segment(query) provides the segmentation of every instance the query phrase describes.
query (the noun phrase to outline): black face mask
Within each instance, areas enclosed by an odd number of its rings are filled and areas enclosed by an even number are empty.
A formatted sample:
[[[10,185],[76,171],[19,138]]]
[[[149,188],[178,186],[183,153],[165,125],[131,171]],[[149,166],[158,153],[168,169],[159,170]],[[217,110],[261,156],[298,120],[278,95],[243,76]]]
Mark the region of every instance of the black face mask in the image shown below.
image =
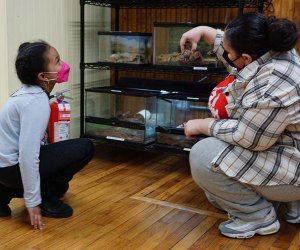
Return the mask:
[[[237,68],[234,63],[234,62],[240,58],[240,56],[238,57],[234,60],[229,59],[228,54],[228,52],[224,50],[223,55],[223,57],[226,61],[231,67]]]

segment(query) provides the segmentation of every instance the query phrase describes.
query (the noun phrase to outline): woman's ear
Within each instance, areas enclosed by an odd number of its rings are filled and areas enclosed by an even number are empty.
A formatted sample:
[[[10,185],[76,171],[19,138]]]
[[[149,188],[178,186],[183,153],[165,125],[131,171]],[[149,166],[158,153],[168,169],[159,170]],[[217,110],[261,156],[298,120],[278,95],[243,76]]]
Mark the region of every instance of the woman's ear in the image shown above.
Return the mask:
[[[242,54],[241,56],[243,57],[245,65],[247,65],[253,62],[253,59],[251,55],[247,54]]]

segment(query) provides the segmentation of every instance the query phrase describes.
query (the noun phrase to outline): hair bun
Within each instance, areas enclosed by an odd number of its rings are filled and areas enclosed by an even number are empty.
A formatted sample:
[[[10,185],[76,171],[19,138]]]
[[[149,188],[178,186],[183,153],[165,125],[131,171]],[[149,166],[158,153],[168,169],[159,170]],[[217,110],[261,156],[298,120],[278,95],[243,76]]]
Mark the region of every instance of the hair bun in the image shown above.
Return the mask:
[[[299,36],[298,37],[297,29],[295,23],[287,19],[276,18],[274,17],[269,17],[268,19],[267,17],[268,35],[268,42],[270,46],[273,51],[282,52],[290,50],[295,47],[296,44]]]

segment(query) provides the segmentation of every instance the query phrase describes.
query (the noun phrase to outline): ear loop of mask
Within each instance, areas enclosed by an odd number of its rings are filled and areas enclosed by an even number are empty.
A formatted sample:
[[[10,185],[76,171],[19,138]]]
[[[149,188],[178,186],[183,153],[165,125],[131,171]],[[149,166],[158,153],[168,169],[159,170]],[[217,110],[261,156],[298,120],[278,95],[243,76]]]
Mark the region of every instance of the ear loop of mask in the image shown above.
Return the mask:
[[[48,85],[50,81],[55,81],[56,79],[57,78],[54,78],[46,80],[47,82]],[[58,72],[42,72],[45,73],[54,74],[58,74]]]
[[[233,63],[236,61],[242,56],[240,54],[236,59],[232,60],[228,57],[228,53],[225,49],[223,45],[223,41],[221,41],[220,45],[223,49],[223,55],[222,55],[226,62],[232,67],[236,68],[236,65]]]
[[[223,57],[226,61],[231,67],[235,67],[236,69],[236,65],[233,63],[238,60],[241,56],[238,56],[236,59],[232,60],[228,57],[228,52],[224,50],[223,55]]]
[[[51,83],[49,82],[57,79],[52,78],[54,79],[48,79],[45,81],[43,83],[44,87],[46,85],[47,86]],[[49,72],[42,72],[45,73],[51,73]],[[45,89],[44,91],[46,91]],[[54,71],[54,73],[55,73],[55,72]]]
[[[61,65],[61,69],[59,71],[55,72],[42,72],[44,73],[57,74],[56,78],[50,79],[48,80],[50,81],[54,80],[58,83],[60,83],[67,82],[68,80],[70,68],[69,64],[66,64],[68,63],[62,61]]]

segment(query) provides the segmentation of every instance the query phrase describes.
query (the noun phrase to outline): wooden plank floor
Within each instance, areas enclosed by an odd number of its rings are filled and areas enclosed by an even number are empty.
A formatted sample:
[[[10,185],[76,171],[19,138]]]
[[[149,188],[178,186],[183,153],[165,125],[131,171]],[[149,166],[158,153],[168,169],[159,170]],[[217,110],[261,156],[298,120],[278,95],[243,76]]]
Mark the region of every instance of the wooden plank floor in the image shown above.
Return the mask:
[[[210,205],[200,188],[195,185],[190,175],[188,157],[133,151],[102,146],[97,147],[96,155],[90,164],[72,180],[70,190],[63,199],[74,208],[74,214],[71,218],[63,219],[44,218],[47,227],[42,231],[32,230],[29,224],[26,210],[21,199],[14,199],[10,205],[13,211],[11,218],[0,218],[0,249],[148,249],[156,249],[160,250],[169,249],[272,249],[300,249],[300,225],[290,225],[283,221],[284,207],[279,212],[279,217],[281,224],[281,229],[279,233],[269,236],[256,236],[250,239],[242,240],[235,240],[221,236],[218,231],[218,224],[228,217]]]

